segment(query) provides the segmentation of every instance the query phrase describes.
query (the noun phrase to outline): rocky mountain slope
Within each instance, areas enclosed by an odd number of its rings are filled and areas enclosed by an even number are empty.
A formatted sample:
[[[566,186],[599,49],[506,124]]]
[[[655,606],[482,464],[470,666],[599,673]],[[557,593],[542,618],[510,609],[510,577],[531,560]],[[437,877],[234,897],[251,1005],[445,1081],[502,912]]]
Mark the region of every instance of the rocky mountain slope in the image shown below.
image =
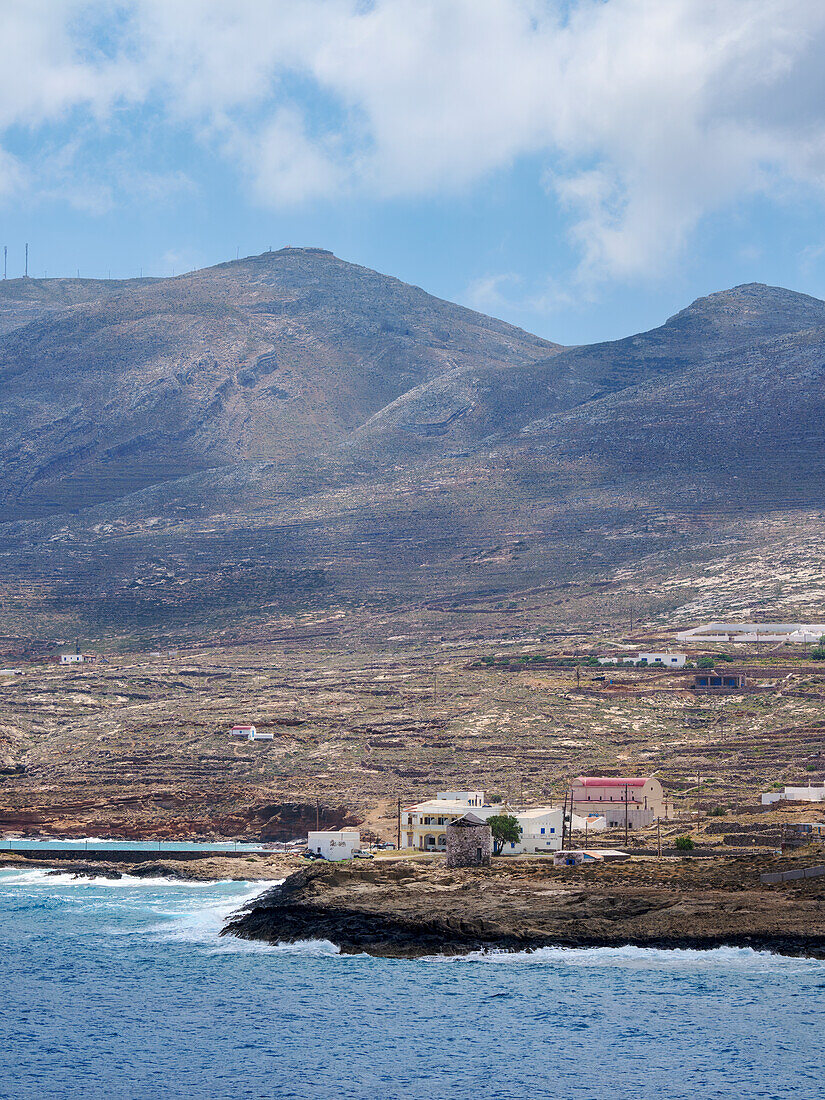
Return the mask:
[[[510,326],[437,299],[416,288],[340,260],[321,249],[286,249],[167,280],[127,286],[83,304],[50,313],[9,333],[0,342],[0,503],[6,518],[83,507],[200,470],[253,458],[302,460],[334,445],[385,405],[422,382],[469,363],[482,367],[522,365],[546,356],[558,347]],[[64,293],[68,304],[82,289],[71,285]]]
[[[76,279],[67,278],[51,279],[19,278],[0,281],[0,336],[15,329],[53,313],[78,305],[94,302],[114,294],[120,294],[151,285],[155,280],[151,279],[114,280]]]
[[[542,608],[548,617],[592,614],[606,585],[618,601],[670,614],[684,595],[662,600],[661,572],[688,578],[722,556],[743,585],[755,557],[776,542],[782,514],[815,542],[823,500],[822,382],[825,359],[825,302],[791,291],[751,284],[700,299],[655,330],[611,343],[566,349],[315,249],[285,249],[173,279],[128,286],[81,304],[70,304],[82,288],[66,287],[64,304],[0,337],[0,561],[4,579],[0,625],[15,633],[24,619],[49,629],[143,631],[161,624],[201,630],[225,620],[259,623],[299,607],[398,609],[473,606]],[[559,600],[559,591],[595,593],[591,602]]]
[[[458,369],[411,390],[370,419],[356,435],[357,446],[366,453],[389,452],[404,445],[435,454],[456,444],[467,447],[498,433],[510,437],[535,420],[554,417],[613,394],[633,392],[636,386],[690,377],[690,372],[722,356],[732,364],[747,363],[747,350],[772,339],[825,325],[825,302],[780,288],[749,284],[701,298],[656,329],[621,340],[565,350],[560,354],[514,371],[476,365],[471,369]],[[701,410],[703,402],[700,394],[696,404]]]

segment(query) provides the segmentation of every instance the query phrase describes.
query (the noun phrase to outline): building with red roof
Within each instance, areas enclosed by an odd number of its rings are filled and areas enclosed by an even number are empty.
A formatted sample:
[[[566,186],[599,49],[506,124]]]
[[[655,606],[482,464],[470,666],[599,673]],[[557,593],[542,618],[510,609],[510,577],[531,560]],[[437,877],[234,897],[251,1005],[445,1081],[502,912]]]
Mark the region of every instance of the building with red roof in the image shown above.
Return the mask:
[[[644,828],[659,819],[665,820],[672,816],[672,804],[668,802],[660,782],[652,777],[631,777],[581,776],[572,781],[572,811],[584,817],[605,816],[608,828],[626,826],[631,829]]]

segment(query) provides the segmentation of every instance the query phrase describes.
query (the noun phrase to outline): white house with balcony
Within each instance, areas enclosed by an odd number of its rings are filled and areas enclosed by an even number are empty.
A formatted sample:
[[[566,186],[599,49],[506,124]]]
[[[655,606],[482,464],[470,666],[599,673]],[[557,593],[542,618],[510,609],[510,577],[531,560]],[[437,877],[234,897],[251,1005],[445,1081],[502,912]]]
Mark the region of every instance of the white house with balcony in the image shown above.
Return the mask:
[[[436,793],[436,798],[403,808],[401,812],[401,847],[424,851],[446,851],[446,826],[464,815],[471,810],[483,820],[502,811],[500,806],[484,806],[484,791],[464,791],[450,790]]]

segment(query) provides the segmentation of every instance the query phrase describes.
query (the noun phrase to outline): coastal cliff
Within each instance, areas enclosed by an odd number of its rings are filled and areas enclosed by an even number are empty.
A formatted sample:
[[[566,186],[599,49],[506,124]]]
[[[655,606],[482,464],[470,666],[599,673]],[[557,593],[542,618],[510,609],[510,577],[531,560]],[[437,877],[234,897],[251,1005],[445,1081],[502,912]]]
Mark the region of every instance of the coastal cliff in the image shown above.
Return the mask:
[[[760,859],[654,862],[596,866],[565,871],[535,860],[498,861],[491,869],[449,870],[439,863],[382,861],[366,866],[317,864],[302,869],[234,915],[222,933],[276,944],[324,938],[344,952],[390,957],[418,957],[436,954],[461,954],[481,949],[530,950],[545,946],[590,947],[633,945],[664,948],[712,948],[726,945],[825,958],[825,878],[775,886],[761,885],[759,874],[782,868],[790,861]]]

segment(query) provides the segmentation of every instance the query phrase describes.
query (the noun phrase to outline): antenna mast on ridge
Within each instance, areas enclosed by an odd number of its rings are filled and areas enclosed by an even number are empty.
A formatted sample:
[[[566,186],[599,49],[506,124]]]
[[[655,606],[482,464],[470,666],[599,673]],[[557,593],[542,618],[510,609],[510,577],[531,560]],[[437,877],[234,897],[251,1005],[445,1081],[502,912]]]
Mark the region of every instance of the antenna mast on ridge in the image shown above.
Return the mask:
[[[28,277],[28,254],[29,246],[27,242],[25,245],[25,266],[24,277]]]

